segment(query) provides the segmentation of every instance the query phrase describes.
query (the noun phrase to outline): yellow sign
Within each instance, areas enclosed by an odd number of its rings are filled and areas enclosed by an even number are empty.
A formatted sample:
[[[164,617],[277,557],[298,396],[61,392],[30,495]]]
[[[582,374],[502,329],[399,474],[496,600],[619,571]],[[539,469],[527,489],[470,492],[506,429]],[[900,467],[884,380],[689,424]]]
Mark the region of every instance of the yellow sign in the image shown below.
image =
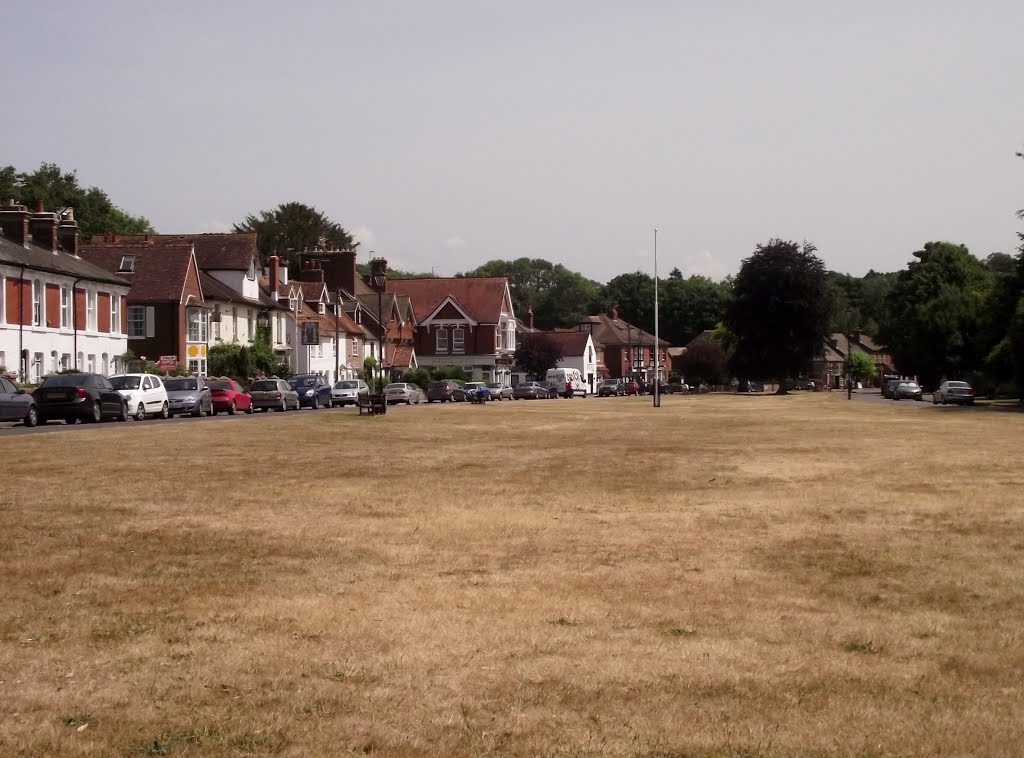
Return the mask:
[[[188,356],[193,358],[198,355],[199,350],[197,345],[188,345],[187,352]]]
[[[200,352],[201,356],[206,357],[207,353],[207,347],[205,344],[200,346]]]

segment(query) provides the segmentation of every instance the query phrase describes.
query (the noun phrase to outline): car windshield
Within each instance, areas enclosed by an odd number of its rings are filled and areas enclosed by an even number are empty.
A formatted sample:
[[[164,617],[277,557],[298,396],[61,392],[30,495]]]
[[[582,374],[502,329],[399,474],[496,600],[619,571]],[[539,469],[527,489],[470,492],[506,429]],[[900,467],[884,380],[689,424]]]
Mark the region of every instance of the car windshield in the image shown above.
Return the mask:
[[[487,385],[487,387],[493,389],[500,389],[504,386],[503,385],[499,383],[491,383]]]
[[[208,386],[212,389],[216,389],[227,390],[232,389],[231,382],[224,380],[216,380],[208,382]]]
[[[911,388],[915,388],[918,386],[916,382],[901,382],[899,386]]]
[[[131,376],[113,376],[108,379],[115,390],[134,390],[139,389],[141,381],[139,377]]]
[[[608,386],[615,386],[619,383],[618,382],[614,380],[610,380],[603,382],[603,385]]]
[[[251,386],[251,390],[256,391],[270,391],[278,389],[277,382],[273,380],[261,380],[254,382]]]
[[[437,382],[431,385],[430,389],[447,389],[449,385],[447,382]]]
[[[956,381],[952,381],[947,383],[950,388],[969,388],[969,384],[965,382]]]
[[[86,386],[87,375],[83,374],[66,374],[62,375],[54,375],[45,377],[40,386],[41,388]]]
[[[196,379],[192,378],[172,378],[165,381],[165,386],[168,391],[185,391],[198,389],[198,384]]]
[[[302,377],[291,380],[290,384],[293,388],[310,387],[316,386],[317,382],[317,377]]]
[[[358,389],[358,382],[356,381],[347,380],[337,382],[334,386],[335,389]]]

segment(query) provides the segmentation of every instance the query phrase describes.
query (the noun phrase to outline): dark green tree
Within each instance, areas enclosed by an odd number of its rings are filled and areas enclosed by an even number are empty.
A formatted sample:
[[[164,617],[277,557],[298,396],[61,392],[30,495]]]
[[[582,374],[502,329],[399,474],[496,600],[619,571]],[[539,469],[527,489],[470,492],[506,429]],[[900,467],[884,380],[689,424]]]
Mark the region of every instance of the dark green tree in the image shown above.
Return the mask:
[[[613,305],[617,305],[622,318],[631,323],[649,332],[654,332],[654,279],[650,275],[640,271],[618,275],[611,280],[601,289],[601,311]]]
[[[983,305],[992,283],[991,273],[981,261],[971,255],[965,246],[946,242],[928,242],[914,257],[906,270],[900,272],[896,283],[889,296],[890,317],[879,336],[891,350],[899,372],[917,375],[925,387],[935,387],[944,377],[955,378],[980,367],[986,352],[979,341]]]
[[[659,282],[659,302],[660,336],[676,346],[686,345],[705,330],[713,329],[725,316],[730,294],[727,286],[702,276],[692,276],[686,279],[670,278]]]
[[[726,355],[720,345],[714,340],[702,338],[697,338],[689,343],[679,361],[679,367],[683,374],[684,379],[691,385],[705,382],[709,384],[719,384],[724,383],[727,374]]]
[[[816,256],[813,244],[771,239],[767,245],[758,245],[753,255],[744,260],[735,281],[726,320],[727,326],[737,339],[730,365],[733,373],[742,378],[770,378],[779,381],[780,392],[785,392],[785,379],[794,377],[807,370],[813,357],[819,353],[828,330],[831,310],[832,291],[823,262]]]
[[[258,236],[258,246],[264,261],[268,256],[276,254],[287,259],[291,276],[297,276],[299,269],[299,256],[303,251],[315,249],[322,244],[327,248],[346,249],[356,249],[359,243],[340,225],[315,208],[298,202],[283,203],[274,209],[261,211],[256,214],[247,216],[243,221],[232,226],[234,232],[256,232]]]
[[[556,366],[557,362],[564,357],[561,348],[543,333],[520,334],[519,343],[514,356],[515,363],[529,376],[541,381],[546,375],[547,370]]]
[[[75,171],[65,172],[55,164],[44,163],[34,172],[19,172],[12,166],[0,167],[0,201],[13,199],[33,210],[40,201],[46,211],[58,211],[68,207],[73,208],[82,240],[88,242],[93,235],[106,233],[125,234],[146,234],[154,231],[148,220],[141,216],[133,216],[113,204],[106,192],[96,187],[84,187],[80,185]]]

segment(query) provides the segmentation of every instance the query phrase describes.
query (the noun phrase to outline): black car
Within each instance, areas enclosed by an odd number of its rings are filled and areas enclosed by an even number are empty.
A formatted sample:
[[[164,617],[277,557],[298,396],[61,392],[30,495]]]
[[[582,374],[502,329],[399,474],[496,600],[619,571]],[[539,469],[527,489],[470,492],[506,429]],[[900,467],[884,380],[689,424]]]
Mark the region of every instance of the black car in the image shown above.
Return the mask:
[[[26,392],[4,377],[0,377],[0,421],[22,421],[26,427],[35,427],[38,421],[38,414],[35,400],[32,394]]]
[[[127,421],[129,413],[126,399],[115,389],[105,377],[92,373],[69,373],[51,375],[44,378],[34,394],[39,420],[43,422],[60,419],[71,425],[78,421],[96,423],[106,419],[115,419],[119,421]]]
[[[332,403],[331,392],[331,385],[319,374],[305,374],[293,377],[289,382],[290,386],[298,394],[301,407],[309,407],[315,410],[321,407],[330,408]]]

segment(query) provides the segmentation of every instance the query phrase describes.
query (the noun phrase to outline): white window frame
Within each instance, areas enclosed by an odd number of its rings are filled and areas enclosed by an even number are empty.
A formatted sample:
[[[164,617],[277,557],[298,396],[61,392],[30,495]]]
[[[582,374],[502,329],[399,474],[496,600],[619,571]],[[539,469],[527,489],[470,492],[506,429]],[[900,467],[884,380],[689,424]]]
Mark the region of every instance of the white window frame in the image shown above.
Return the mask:
[[[452,353],[465,353],[465,329],[462,327],[455,327],[452,329],[451,350]]]
[[[449,342],[447,329],[442,327],[437,330],[435,338],[435,352],[440,353],[449,353]]]
[[[32,286],[32,325],[36,327],[43,326],[43,306],[44,300],[43,293],[44,291],[42,281],[34,278]]]
[[[0,273],[0,324],[6,323],[6,276]],[[0,365],[4,365],[1,362]]]
[[[120,296],[115,293],[110,293],[110,334],[120,334],[121,330],[121,311]]]
[[[128,331],[127,336],[130,338],[143,338],[147,336],[147,330],[146,326],[147,318],[146,307],[141,305],[128,305]],[[133,318],[133,315],[138,317],[141,313],[141,318]]]
[[[70,288],[63,284],[60,288],[60,327],[65,329],[72,328],[71,316],[72,300]]]
[[[187,342],[202,344],[208,342],[208,335],[207,320],[204,310],[199,308],[189,308],[186,310]],[[193,326],[196,328],[193,332]]]
[[[359,354],[359,342],[358,338],[353,337],[351,341],[351,348],[350,355],[356,358]]]
[[[96,331],[97,327],[97,293],[92,290],[86,290],[86,330],[92,331]],[[95,363],[95,358],[93,355],[93,360]]]
[[[496,331],[496,349],[500,352],[503,348],[503,330],[499,327]]]

